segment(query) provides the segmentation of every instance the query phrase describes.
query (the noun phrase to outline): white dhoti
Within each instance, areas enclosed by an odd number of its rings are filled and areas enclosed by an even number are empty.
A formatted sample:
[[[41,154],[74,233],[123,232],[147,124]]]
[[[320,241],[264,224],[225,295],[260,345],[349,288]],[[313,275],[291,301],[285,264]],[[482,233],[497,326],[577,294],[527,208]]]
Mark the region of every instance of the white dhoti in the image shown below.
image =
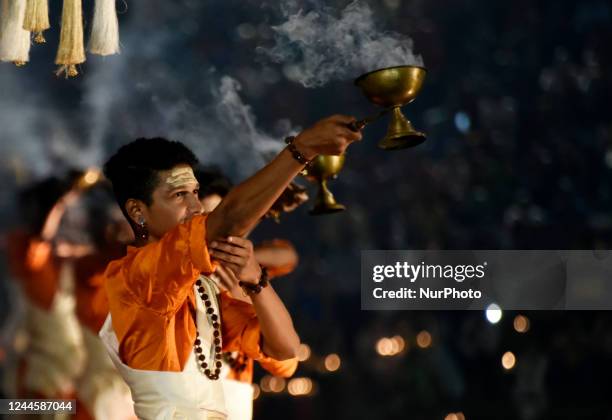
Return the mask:
[[[139,419],[148,420],[176,420],[180,419],[189,420],[225,420],[227,416],[222,382],[218,380],[212,381],[201,372],[196,362],[195,352],[192,350],[182,372],[140,370],[131,368],[121,361],[118,352],[119,343],[113,329],[111,316],[109,314],[100,332],[100,335],[114,364],[121,375],[130,387],[134,405],[135,412]],[[203,349],[211,348],[213,328],[205,314],[205,309],[199,294],[194,286],[197,307],[196,314],[196,323]],[[216,296],[216,291],[211,280],[201,276],[201,278],[209,296]],[[219,313],[217,298],[210,299],[216,313]]]
[[[44,310],[31,303],[27,304],[26,315],[26,328],[29,338],[29,343],[24,356],[26,361],[26,369],[24,383],[27,389],[41,394],[48,398],[53,398],[73,392],[76,377],[80,374],[84,366],[85,356],[81,329],[75,314],[75,301],[73,293],[73,274],[72,265],[68,263],[63,263],[59,277],[59,287],[55,294],[50,310]]]
[[[77,396],[87,408],[92,417],[96,420],[135,420],[134,406],[129,388],[118,372],[110,358],[104,345],[99,337],[85,327],[82,332],[87,355],[87,361],[82,375],[78,382],[77,391]]]
[[[227,420],[252,420],[253,393],[253,386],[249,383],[242,382],[230,379],[221,379],[227,403],[226,405],[227,411]]]

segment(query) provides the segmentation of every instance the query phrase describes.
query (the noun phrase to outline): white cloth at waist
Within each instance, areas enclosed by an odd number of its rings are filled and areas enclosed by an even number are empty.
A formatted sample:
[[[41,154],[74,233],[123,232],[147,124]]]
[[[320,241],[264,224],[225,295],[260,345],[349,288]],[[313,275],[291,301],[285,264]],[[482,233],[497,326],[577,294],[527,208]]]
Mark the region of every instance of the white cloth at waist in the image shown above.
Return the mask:
[[[136,415],[142,420],[175,420],[179,419],[198,420],[226,419],[226,409],[223,386],[220,380],[212,381],[200,371],[196,362],[195,352],[192,350],[182,372],[140,370],[131,368],[121,361],[118,352],[119,344],[113,329],[111,315],[109,314],[99,334],[106,347],[113,362],[131,390]],[[196,300],[196,320],[199,334],[202,341],[202,348],[206,349],[210,348],[213,328],[205,314],[205,309],[200,297],[194,285]],[[205,277],[201,276],[208,295],[214,297],[211,301],[216,313],[219,313],[216,290],[213,282]]]

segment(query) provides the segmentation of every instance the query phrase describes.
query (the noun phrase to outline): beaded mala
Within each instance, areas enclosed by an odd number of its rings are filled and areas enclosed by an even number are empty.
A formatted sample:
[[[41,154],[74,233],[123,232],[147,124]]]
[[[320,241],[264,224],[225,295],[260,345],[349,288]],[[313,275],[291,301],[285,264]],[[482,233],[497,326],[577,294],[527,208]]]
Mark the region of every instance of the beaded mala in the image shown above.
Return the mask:
[[[194,347],[196,355],[196,359],[199,369],[211,380],[218,380],[222,365],[221,328],[219,314],[215,314],[209,295],[208,295],[201,279],[196,280],[197,290],[206,308],[206,315],[213,328],[213,341],[214,349],[212,361],[207,362],[202,347],[202,341],[197,330],[197,321],[196,324],[196,339],[194,343]]]

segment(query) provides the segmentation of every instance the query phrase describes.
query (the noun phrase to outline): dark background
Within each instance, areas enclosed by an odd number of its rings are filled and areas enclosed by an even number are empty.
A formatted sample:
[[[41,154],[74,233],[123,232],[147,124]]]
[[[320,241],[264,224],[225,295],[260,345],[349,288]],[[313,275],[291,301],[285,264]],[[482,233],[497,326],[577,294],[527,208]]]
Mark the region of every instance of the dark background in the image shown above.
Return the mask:
[[[532,328],[522,335],[511,327],[515,313],[505,312],[499,324],[489,324],[482,312],[361,312],[359,284],[360,251],[370,249],[589,249],[610,247],[611,217],[612,123],[609,104],[612,94],[612,1],[389,0],[369,3],[381,28],[410,35],[429,72],[417,100],[403,109],[416,127],[428,134],[428,141],[414,149],[386,153],[375,147],[386,129],[383,120],[366,129],[363,142],[350,148],[344,169],[330,187],[348,210],[342,214],[313,218],[306,213],[310,203],[283,218],[281,224],[265,221],[254,235],[255,239],[285,238],[293,242],[301,255],[299,269],[274,284],[289,307],[301,337],[312,349],[312,356],[295,374],[316,381],[314,395],[294,398],[287,393],[262,393],[255,402],[255,418],[442,419],[450,412],[462,412],[467,419],[612,419],[612,405],[609,400],[612,354],[612,318],[608,312],[527,312]],[[266,62],[255,48],[274,43],[269,26],[283,21],[275,2],[239,1],[214,2],[134,0],[120,16],[123,52],[118,56],[88,58],[76,80],[62,80],[53,75],[60,2],[52,2],[52,26],[46,46],[33,46],[30,63],[21,69],[5,63],[0,66],[1,227],[6,231],[18,222],[15,191],[33,180],[77,166],[100,165],[116,147],[138,136],[162,135],[187,142],[205,163],[221,166],[237,183],[262,163],[254,148],[232,140],[252,137],[282,140],[290,127],[304,127],[325,116],[337,112],[365,116],[375,111],[349,80],[334,81],[318,89],[307,89],[285,77],[282,66]],[[240,96],[257,123],[256,133],[245,129],[245,124],[218,113],[220,79],[226,74],[241,84]],[[374,348],[379,337],[403,335],[409,349],[394,357],[379,357]],[[343,361],[338,372],[326,373],[319,366],[327,353],[338,353]],[[420,330],[432,332],[432,347],[419,349],[414,339]],[[510,349],[518,357],[515,369],[504,371],[500,356]],[[326,5],[341,11],[346,1],[329,1]],[[5,292],[5,313],[12,305]],[[319,6],[304,2],[305,11]]]

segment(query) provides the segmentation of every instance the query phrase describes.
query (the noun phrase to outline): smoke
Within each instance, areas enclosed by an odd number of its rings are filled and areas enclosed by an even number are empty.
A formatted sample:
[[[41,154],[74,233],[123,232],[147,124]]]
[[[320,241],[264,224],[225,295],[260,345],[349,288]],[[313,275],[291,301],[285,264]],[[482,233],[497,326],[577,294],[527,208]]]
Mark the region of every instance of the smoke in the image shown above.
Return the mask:
[[[113,89],[117,83],[115,78],[125,73],[125,64],[126,60],[124,56],[119,55],[103,59],[92,60],[90,64],[91,72],[87,75],[83,97],[83,106],[87,111],[86,144],[80,152],[80,166],[84,167],[101,166],[104,161],[106,152],[105,141],[111,131],[111,125],[112,109],[125,100],[125,89]]]
[[[40,61],[19,69],[7,64],[0,67],[0,166],[8,169],[24,181],[55,174],[61,175],[69,167],[101,166],[118,147],[136,138],[161,136],[180,141],[190,146],[204,163],[218,165],[232,178],[239,179],[250,175],[263,166],[282,146],[282,136],[290,134],[291,127],[286,125],[285,132],[272,135],[258,126],[254,111],[247,102],[239,81],[230,74],[235,69],[229,64],[199,52],[201,48],[209,45],[207,25],[201,21],[205,6],[203,2],[184,1],[179,15],[175,4],[157,1],[152,9],[149,1],[132,0],[128,12],[120,16],[122,54],[106,57],[89,56],[77,80],[52,79]]]
[[[252,108],[244,101],[240,82],[223,71],[215,71],[215,63],[206,56],[195,55],[194,46],[208,42],[198,31],[207,32],[198,19],[204,12],[202,2],[187,2],[182,14],[178,16],[183,31],[160,31],[159,28],[169,24],[175,17],[175,5],[160,1],[155,6],[159,13],[155,15],[144,14],[142,9],[150,7],[146,2],[133,0],[130,9],[130,21],[122,23],[122,54],[90,63],[92,70],[88,75],[83,103],[89,114],[87,156],[101,163],[122,144],[139,137],[164,137],[186,143],[204,164],[219,166],[229,176],[236,179],[247,177],[260,168],[283,147],[281,136],[274,136],[259,128]],[[188,70],[180,64],[186,61],[192,64]],[[281,135],[291,134],[289,125]],[[182,57],[176,52],[186,52],[188,56]]]
[[[27,84],[22,69],[9,65],[1,65],[0,70],[1,91],[0,100],[0,166],[9,170],[14,176],[18,183],[23,183],[32,178],[36,178],[47,175],[57,169],[58,163],[65,157],[71,157],[70,151],[74,149],[73,144],[65,139],[76,137],[71,134],[71,130],[60,110],[56,109],[44,94],[40,90],[36,82]]]
[[[257,127],[256,119],[251,108],[240,96],[241,86],[237,80],[227,75],[217,75],[213,73],[209,78],[209,92],[212,101],[206,107],[200,107],[185,99],[175,102],[170,102],[159,97],[153,99],[158,115],[157,132],[169,138],[178,140],[190,147],[204,164],[219,166],[229,175],[238,179],[247,177],[265,165],[269,159],[281,150],[283,146],[281,141]]]
[[[403,65],[412,65],[423,66],[422,57],[413,53],[413,41],[408,36],[393,32],[383,32],[378,28],[372,11],[369,6],[361,1],[357,0],[352,2],[339,13],[328,7],[321,6],[307,13],[300,10],[294,13],[288,12],[295,9],[295,4],[290,3],[281,8],[287,20],[282,24],[272,27],[275,33],[275,45],[269,48],[261,47],[257,50],[271,60],[284,65],[284,72],[289,79],[300,83],[309,88],[320,87],[333,80],[353,79],[364,73],[382,68]]]
[[[265,132],[259,130],[256,125],[256,119],[250,106],[244,103],[240,96],[241,86],[238,81],[228,76],[223,76],[220,80],[220,85],[218,91],[215,91],[216,115],[219,121],[234,132],[241,143],[246,144],[259,155],[264,156],[278,153],[280,150],[278,139],[273,138]]]

